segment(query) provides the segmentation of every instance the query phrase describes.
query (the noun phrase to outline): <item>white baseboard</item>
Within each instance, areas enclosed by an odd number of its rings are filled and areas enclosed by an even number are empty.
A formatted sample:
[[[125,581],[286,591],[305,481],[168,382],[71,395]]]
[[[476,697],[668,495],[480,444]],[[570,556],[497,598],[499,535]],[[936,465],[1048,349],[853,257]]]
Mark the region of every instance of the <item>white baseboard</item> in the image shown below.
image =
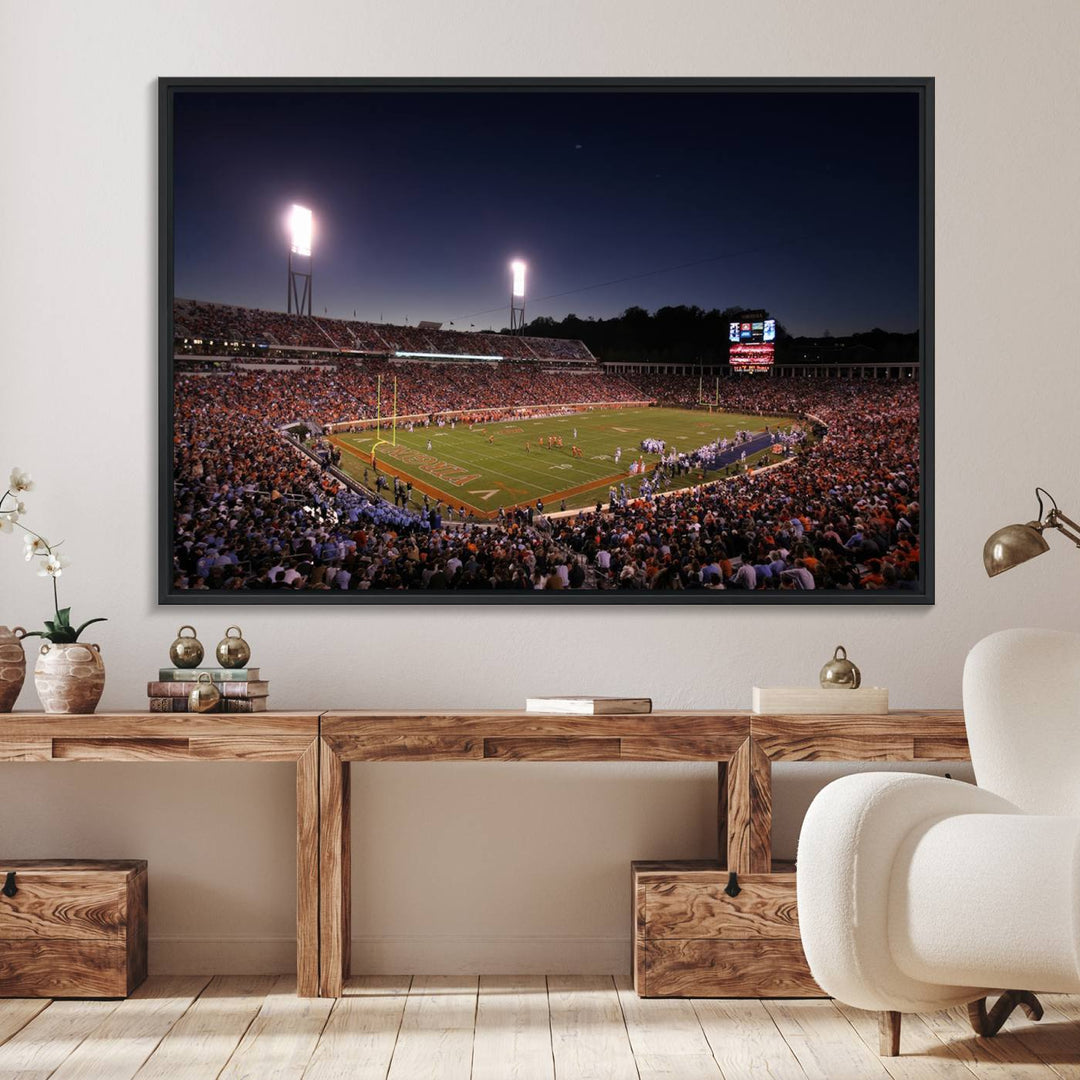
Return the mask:
[[[452,935],[391,935],[357,937],[352,940],[353,971],[368,974],[617,974],[630,972],[630,943],[627,938],[553,937],[538,936],[500,937]],[[175,936],[150,938],[149,961],[151,974],[270,974],[295,971],[295,940],[291,938],[213,938]]]

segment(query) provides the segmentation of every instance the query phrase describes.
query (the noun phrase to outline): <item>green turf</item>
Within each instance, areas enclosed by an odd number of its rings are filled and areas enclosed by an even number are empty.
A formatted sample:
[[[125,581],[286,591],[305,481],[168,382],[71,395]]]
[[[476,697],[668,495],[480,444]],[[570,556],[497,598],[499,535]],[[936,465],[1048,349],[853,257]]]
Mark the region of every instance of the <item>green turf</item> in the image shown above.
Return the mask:
[[[643,438],[657,438],[681,451],[689,451],[741,429],[755,431],[792,425],[789,419],[669,408],[635,408],[620,410],[600,410],[568,416],[506,421],[470,427],[459,422],[455,428],[418,427],[411,433],[399,426],[396,435],[397,451],[384,442],[376,452],[380,473],[414,479],[414,503],[422,500],[424,490],[457,506],[463,503],[481,516],[493,516],[499,508],[532,503],[542,497],[547,511],[556,511],[564,498],[568,509],[594,505],[598,497],[606,503],[609,484],[623,479],[635,493],[641,478],[628,476],[631,462],[642,456],[651,469],[659,457],[636,450]],[[374,483],[375,472],[368,460],[378,437],[373,429],[333,437],[342,451],[341,468],[358,479]],[[466,472],[432,476],[430,462],[399,460],[391,455],[413,450]],[[562,449],[547,449],[546,438],[553,433],[563,438]],[[573,458],[571,448],[575,441],[584,454]],[[701,477],[696,472],[682,484],[696,483]],[[622,447],[620,464],[614,462],[615,448]],[[451,484],[450,478],[470,477],[465,483]],[[382,429],[381,438],[392,439],[391,431]]]

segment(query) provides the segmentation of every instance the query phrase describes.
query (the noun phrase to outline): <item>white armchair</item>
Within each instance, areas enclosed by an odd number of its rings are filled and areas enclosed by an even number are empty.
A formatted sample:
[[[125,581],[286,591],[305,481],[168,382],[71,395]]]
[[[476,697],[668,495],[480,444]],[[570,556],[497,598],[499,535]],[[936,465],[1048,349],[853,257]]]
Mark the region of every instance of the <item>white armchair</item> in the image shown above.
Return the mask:
[[[827,993],[855,1007],[882,1012],[882,1054],[899,1053],[900,1014],[967,1004],[973,1027],[979,1035],[992,1036],[1018,1004],[1037,1020],[1043,1012],[1032,991],[1080,993],[1080,635],[1046,630],[1012,630],[991,635],[972,648],[964,669],[963,696],[968,739],[978,787],[944,778],[895,773],[862,773],[829,784],[812,803],[802,829],[798,849],[797,899],[803,945],[813,976]],[[986,996],[1003,990],[997,1005],[987,1014]]]

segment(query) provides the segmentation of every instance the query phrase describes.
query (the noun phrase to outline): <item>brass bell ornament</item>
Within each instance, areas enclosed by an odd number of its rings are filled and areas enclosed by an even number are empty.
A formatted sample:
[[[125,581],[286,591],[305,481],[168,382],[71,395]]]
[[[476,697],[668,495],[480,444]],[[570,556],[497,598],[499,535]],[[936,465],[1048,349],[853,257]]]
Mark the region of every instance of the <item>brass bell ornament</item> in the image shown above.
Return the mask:
[[[177,637],[171,645],[169,651],[169,655],[174,665],[179,668],[194,668],[200,664],[204,656],[204,647],[197,638],[195,627],[188,625],[184,625],[178,630]],[[190,635],[185,636],[184,631],[190,631]]]
[[[188,695],[188,708],[190,712],[201,713],[210,712],[217,708],[221,700],[221,695],[208,672],[201,672]]]
[[[850,689],[858,689],[861,683],[861,673],[858,667],[847,658],[846,649],[840,644],[835,650],[833,658],[824,665],[820,673],[820,683],[823,688]]]
[[[221,667],[234,669],[244,667],[250,658],[251,652],[249,645],[243,638],[241,629],[237,626],[229,626],[225,632],[225,636],[218,644],[216,650],[216,656]],[[235,636],[231,635],[235,630]]]

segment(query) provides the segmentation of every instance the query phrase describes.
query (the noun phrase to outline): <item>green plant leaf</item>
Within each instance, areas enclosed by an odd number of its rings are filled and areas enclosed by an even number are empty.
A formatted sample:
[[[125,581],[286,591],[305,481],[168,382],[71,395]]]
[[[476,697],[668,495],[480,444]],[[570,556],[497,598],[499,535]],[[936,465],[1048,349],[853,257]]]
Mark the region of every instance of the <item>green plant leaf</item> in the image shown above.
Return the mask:
[[[55,644],[72,643],[74,639],[70,638],[71,630],[38,631],[28,632],[25,637],[39,637],[47,640]]]
[[[57,617],[56,621],[58,626],[70,626],[70,606],[62,609],[57,609]]]
[[[43,622],[45,627],[48,632],[53,632],[58,629],[57,625],[51,620],[47,620]]]
[[[82,624],[74,631],[74,635],[71,641],[77,641],[83,630],[90,625],[97,622],[107,621],[107,617],[98,617],[86,621]]]

